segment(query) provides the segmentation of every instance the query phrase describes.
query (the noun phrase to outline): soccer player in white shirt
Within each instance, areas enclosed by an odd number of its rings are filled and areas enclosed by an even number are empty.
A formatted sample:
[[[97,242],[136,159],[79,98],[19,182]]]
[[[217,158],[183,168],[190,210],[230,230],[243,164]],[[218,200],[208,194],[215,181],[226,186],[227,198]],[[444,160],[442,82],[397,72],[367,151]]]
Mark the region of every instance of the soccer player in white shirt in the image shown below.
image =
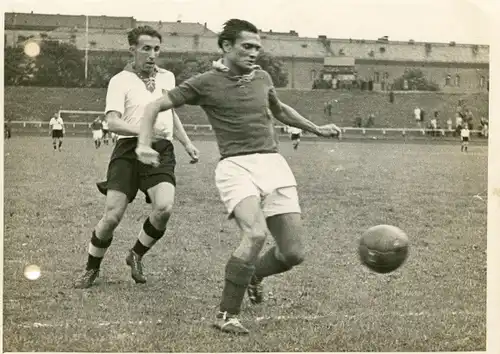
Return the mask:
[[[300,139],[302,132],[302,130],[298,128],[294,127],[289,127],[289,131],[291,138],[294,150],[297,150],[300,143]]]
[[[464,152],[464,151],[467,152],[469,140],[470,140],[470,132],[469,128],[467,124],[465,124],[460,133],[461,133],[461,151]]]
[[[187,135],[176,113],[172,111],[162,113],[155,127],[154,150],[160,155],[160,163],[156,166],[146,165],[137,160],[135,150],[137,146],[140,124],[146,104],[161,97],[166,92],[175,87],[175,78],[172,72],[160,68],[155,64],[160,52],[161,35],[151,27],[145,26],[132,29],[128,35],[130,50],[135,60],[110,80],[107,92],[105,112],[109,130],[118,134],[118,138],[109,162],[106,181],[97,183],[99,191],[106,196],[105,209],[104,214],[93,230],[88,250],[88,258],[86,268],[74,285],[78,288],[89,288],[98,276],[101,262],[113,238],[113,233],[121,220],[127,207],[135,198],[139,189],[146,195],[146,201],[152,204],[152,211],[145,221],[134,245],[126,258],[126,263],[131,269],[131,275],[136,283],[145,283],[146,279],[143,273],[142,258],[151,247],[164,235],[174,202],[176,180],[174,172],[176,164],[173,145],[171,141],[174,136],[180,141],[194,162],[198,160],[198,151]]]
[[[61,150],[62,144],[65,131],[64,123],[62,118],[56,113],[57,114],[54,114],[49,123],[49,133],[52,137],[54,150],[59,149],[60,152]]]

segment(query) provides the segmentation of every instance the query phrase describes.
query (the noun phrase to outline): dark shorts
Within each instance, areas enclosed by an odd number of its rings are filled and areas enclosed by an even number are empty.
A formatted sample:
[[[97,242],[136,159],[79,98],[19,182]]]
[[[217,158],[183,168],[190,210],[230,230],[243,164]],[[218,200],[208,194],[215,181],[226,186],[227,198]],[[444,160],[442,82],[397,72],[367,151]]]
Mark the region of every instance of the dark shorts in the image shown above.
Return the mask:
[[[291,134],[291,140],[296,140],[300,139],[300,134]]]
[[[135,198],[139,189],[145,194],[147,203],[152,203],[146,191],[164,181],[176,186],[175,171],[176,163],[173,144],[167,140],[163,140],[153,143],[153,149],[160,153],[160,165],[156,167],[144,164],[137,160],[135,149],[137,145],[137,138],[125,138],[117,140],[109,162],[107,173],[107,180],[102,182],[97,183],[97,187],[102,194],[106,195],[108,190],[114,190],[122,192],[127,195],[130,204]]]
[[[462,141],[464,142],[468,142],[469,141],[469,137],[462,137]]]
[[[109,130],[107,129],[102,129],[103,135],[103,137],[107,135],[109,132]]]
[[[61,130],[53,130],[52,133],[52,138],[63,138],[63,131]]]

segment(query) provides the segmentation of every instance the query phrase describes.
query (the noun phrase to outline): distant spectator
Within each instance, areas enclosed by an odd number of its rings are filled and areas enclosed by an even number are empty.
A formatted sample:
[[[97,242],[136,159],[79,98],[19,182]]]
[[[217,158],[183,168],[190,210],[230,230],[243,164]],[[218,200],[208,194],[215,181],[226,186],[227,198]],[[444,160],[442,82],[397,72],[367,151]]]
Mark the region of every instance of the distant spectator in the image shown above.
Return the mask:
[[[486,139],[488,136],[488,128],[489,124],[488,119],[483,116],[480,121],[481,127],[481,136],[485,137]]]
[[[448,132],[451,132],[453,129],[453,122],[451,118],[452,117],[448,118],[447,123],[447,128]]]
[[[456,114],[455,123],[455,132],[456,134],[460,133],[463,124],[463,120],[460,113],[457,112]],[[455,134],[454,135],[455,137]]]
[[[12,138],[11,137],[11,123],[10,119],[7,119],[4,123],[4,136],[8,139]]]
[[[419,127],[421,127],[421,109],[418,107],[417,106],[414,110],[414,117],[416,122]]]
[[[324,111],[325,113],[326,114],[331,117],[332,115],[332,101],[330,100],[325,103]]]
[[[436,131],[438,127],[437,126],[437,120],[436,116],[432,118],[430,122],[430,127],[432,130],[431,135],[434,136],[436,135]]]
[[[473,130],[473,123],[474,117],[471,110],[469,108],[466,112],[465,119],[465,123],[467,123],[469,130]]]
[[[373,127],[375,124],[374,119],[375,121],[375,116],[372,112],[368,117],[368,119],[365,126],[367,128]]]
[[[359,116],[356,116],[354,124],[355,127],[360,128],[362,127],[362,117],[358,115]]]
[[[425,116],[426,113],[423,108],[422,110],[421,108],[420,113],[420,118],[421,124],[424,124]]]
[[[390,103],[394,103],[395,97],[395,95],[393,91],[391,90],[389,94],[389,99]]]

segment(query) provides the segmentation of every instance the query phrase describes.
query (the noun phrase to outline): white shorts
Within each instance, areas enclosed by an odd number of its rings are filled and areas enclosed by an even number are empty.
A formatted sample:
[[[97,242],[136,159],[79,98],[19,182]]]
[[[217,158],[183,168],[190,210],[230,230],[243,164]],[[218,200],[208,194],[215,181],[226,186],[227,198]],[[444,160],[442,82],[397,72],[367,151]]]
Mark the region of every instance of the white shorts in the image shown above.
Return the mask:
[[[221,199],[225,206],[228,213],[232,215],[235,207],[243,200],[251,196],[261,197],[261,206],[265,217],[281,214],[301,212],[296,185],[296,180],[284,157],[277,153],[269,153],[267,154],[257,154],[229,157],[219,162],[215,170],[215,180]]]
[[[103,134],[102,130],[93,130],[92,132],[93,136],[93,140],[98,140],[102,139],[103,135]]]

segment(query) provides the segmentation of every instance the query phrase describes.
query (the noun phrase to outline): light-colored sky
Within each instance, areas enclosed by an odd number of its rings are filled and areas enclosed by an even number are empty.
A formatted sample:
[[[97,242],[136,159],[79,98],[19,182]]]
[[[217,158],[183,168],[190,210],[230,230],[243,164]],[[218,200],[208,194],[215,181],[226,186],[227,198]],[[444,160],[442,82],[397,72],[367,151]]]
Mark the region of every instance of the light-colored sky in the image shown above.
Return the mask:
[[[499,19],[490,14],[494,7],[498,8],[498,0],[299,0],[256,0],[252,1],[232,0],[122,0],[70,0],[2,0],[4,11],[69,14],[82,15],[132,16],[139,20],[150,20],[175,21],[179,19],[185,22],[207,22],[209,28],[217,32],[225,20],[233,17],[247,19],[263,30],[285,31],[294,30],[301,36],[316,37],[321,34],[334,38],[343,38],[374,39],[386,35],[393,40],[407,40],[443,42],[454,41],[460,43],[491,44],[493,31],[491,18]]]

